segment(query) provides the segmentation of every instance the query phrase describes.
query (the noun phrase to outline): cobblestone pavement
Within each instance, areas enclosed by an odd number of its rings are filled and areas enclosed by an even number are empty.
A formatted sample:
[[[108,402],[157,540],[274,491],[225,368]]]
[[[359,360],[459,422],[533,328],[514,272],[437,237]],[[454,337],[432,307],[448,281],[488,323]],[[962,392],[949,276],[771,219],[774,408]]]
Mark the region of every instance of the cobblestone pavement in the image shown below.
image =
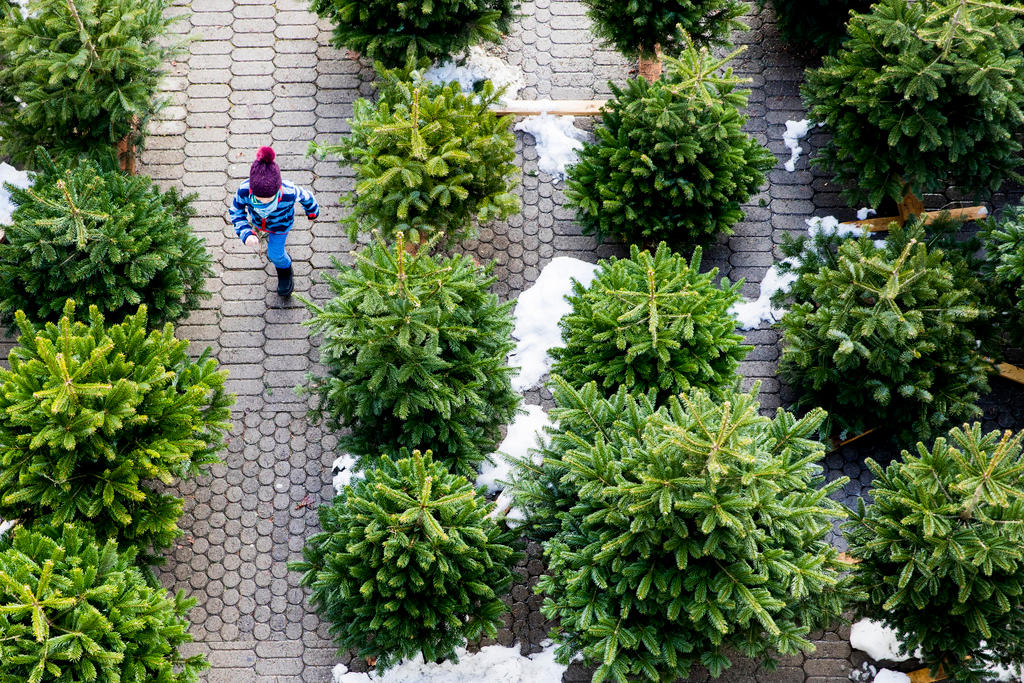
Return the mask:
[[[335,437],[306,421],[307,400],[292,392],[318,358],[303,326],[306,312],[296,298],[284,303],[271,291],[274,270],[241,247],[225,218],[230,196],[247,173],[255,148],[272,143],[286,178],[314,189],[323,208],[320,219],[310,227],[301,217],[288,242],[296,273],[296,293],[322,301],[328,294],[325,285],[310,283],[335,257],[346,263],[351,246],[339,226],[338,195],[352,188],[351,173],[334,163],[305,157],[309,140],[331,141],[344,132],[355,98],[371,94],[372,71],[329,45],[330,26],[309,13],[306,0],[180,0],[172,12],[187,16],[176,29],[193,37],[187,54],[174,63],[165,87],[171,102],[151,129],[140,169],[165,184],[198,193],[194,226],[217,257],[217,276],[209,284],[214,297],[179,330],[197,352],[209,345],[230,374],[229,386],[238,396],[228,448],[210,476],[178,486],[187,503],[182,525],[186,533],[159,573],[164,584],[196,597],[199,605],[190,613],[197,650],[209,653],[209,683],[247,683],[253,681],[329,681],[331,665],[341,660],[285,562],[299,557],[305,537],[317,529],[315,508],[331,497],[330,466],[334,456]],[[748,129],[781,158],[763,192],[751,200],[734,234],[706,251],[705,264],[734,279],[746,278],[745,295],[754,296],[783,233],[804,230],[804,219],[812,215],[852,216],[828,181],[808,170],[806,154],[793,174],[782,170],[784,121],[805,116],[797,93],[806,59],[781,49],[770,20],[755,13],[737,39],[748,46],[736,69],[752,79]],[[581,3],[576,0],[526,0],[521,19],[505,44],[506,58],[528,75],[524,98],[590,98],[609,94],[607,80],[624,80],[629,68],[615,52],[595,47]],[[514,298],[556,254],[592,260],[619,252],[615,245],[596,247],[593,238],[580,235],[563,203],[561,186],[538,174],[533,142],[518,136],[523,168],[523,214],[481,230],[479,238],[462,246],[480,258],[497,260],[498,295]],[[777,673],[756,673],[753,663],[739,662],[724,678],[731,681],[843,681],[854,664],[844,631],[822,634],[817,655],[786,660]],[[543,568],[538,546],[532,544],[520,570],[523,579],[511,594],[512,611],[498,641],[535,651],[547,628],[530,589]],[[765,326],[747,335],[755,348],[741,368],[747,385],[760,380],[764,410],[771,411],[788,399],[774,374],[778,353],[777,333]],[[891,458],[884,447],[866,442],[829,456],[828,476],[850,476],[843,499],[854,500],[867,480],[860,459],[869,453]],[[1017,396],[1012,402],[989,398],[991,421],[1007,425],[1022,413]],[[550,402],[550,395],[541,390],[528,393],[527,402]],[[573,667],[564,680],[589,680],[587,671]]]

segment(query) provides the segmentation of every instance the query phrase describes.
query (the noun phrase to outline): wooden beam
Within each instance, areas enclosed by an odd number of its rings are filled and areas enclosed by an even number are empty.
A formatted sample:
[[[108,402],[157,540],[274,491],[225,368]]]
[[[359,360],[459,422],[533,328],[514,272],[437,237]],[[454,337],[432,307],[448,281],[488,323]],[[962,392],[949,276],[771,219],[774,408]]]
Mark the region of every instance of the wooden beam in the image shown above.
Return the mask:
[[[907,674],[910,679],[911,683],[932,683],[938,681],[942,681],[946,680],[944,673],[940,668],[939,677],[933,677],[929,668],[925,667],[911,672]]]
[[[1000,376],[1016,383],[1024,384],[1024,369],[1005,362],[996,365],[996,368]]]
[[[965,221],[974,221],[982,219],[988,216],[988,209],[983,206],[972,206],[942,211],[930,211],[923,214],[924,224],[929,224],[937,220],[940,216],[947,215],[952,219]],[[870,232],[881,232],[888,231],[891,223],[902,224],[901,217],[891,217],[871,218],[843,223],[842,225],[851,225],[866,226]]]
[[[492,111],[500,115],[531,116],[546,113],[554,115],[599,116],[608,100],[517,100],[501,104]]]

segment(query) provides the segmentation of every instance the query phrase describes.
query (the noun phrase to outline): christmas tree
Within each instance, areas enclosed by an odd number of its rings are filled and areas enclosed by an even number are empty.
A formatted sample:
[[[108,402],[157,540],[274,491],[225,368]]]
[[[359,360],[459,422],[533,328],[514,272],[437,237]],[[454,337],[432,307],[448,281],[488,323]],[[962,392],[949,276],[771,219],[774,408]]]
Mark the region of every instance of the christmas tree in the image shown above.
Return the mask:
[[[849,39],[835,57],[827,57],[820,68],[809,71],[803,91],[811,119],[825,125],[832,136],[813,162],[834,173],[852,204],[867,202],[876,207],[886,198],[900,202],[909,191],[920,198],[927,192],[941,192],[950,184],[972,193],[995,191],[1006,180],[1020,180],[1021,146],[1014,133],[1024,122],[1024,24],[1015,10],[997,3],[960,0],[881,0],[866,14],[854,15],[849,24]]]
[[[746,106],[748,91],[736,88],[745,81],[724,68],[733,55],[718,60],[706,49],[687,48],[678,59],[666,57],[666,76],[652,83],[642,78],[630,80],[623,89],[611,84],[615,96],[609,103],[596,130],[597,142],[584,144],[577,164],[570,167],[566,193],[585,234],[595,233],[599,240],[609,235],[630,243],[647,242],[692,243],[729,229],[744,216],[739,206],[764,183],[765,174],[776,162],[774,155],[741,130],[746,118],[738,110]]]
[[[974,326],[986,313],[962,271],[963,261],[927,244],[922,224],[914,223],[905,230],[894,225],[883,247],[876,246],[868,237],[835,241],[826,238],[809,245],[790,245],[788,255],[798,258],[798,277],[789,294],[794,303],[779,322],[785,340],[778,373],[798,392],[800,405],[825,407],[830,414],[823,431],[829,435],[855,435],[869,429],[885,428],[904,444],[920,438],[931,438],[959,421],[981,414],[976,402],[980,394],[988,391],[986,362],[976,351],[978,344]]]
[[[658,45],[670,53],[676,53],[685,46],[679,36],[680,29],[686,32],[693,43],[699,46],[719,46],[728,44],[731,30],[747,28],[737,19],[747,13],[747,7],[737,0],[584,0],[595,34],[627,57],[655,58]]]
[[[105,166],[84,160],[69,166],[55,162],[41,150],[37,156],[39,170],[30,189],[12,188],[11,199],[16,207],[0,248],[0,279],[10,284],[0,295],[0,320],[13,328],[15,310],[24,310],[32,321],[55,321],[60,318],[66,299],[73,298],[84,308],[95,304],[108,319],[120,320],[143,304],[151,311],[150,321],[154,326],[183,319],[211,294],[205,288],[205,278],[213,276],[212,259],[203,241],[192,232],[188,221],[194,214],[190,197],[183,197],[173,189],[163,193],[148,177],[126,175],[115,169],[112,157],[105,160]]]
[[[357,184],[354,193],[342,199],[354,209],[343,222],[348,226],[350,239],[355,241],[359,232],[377,231],[389,240],[399,231],[415,243],[440,232],[453,242],[472,234],[474,224],[507,217],[520,210],[520,199],[512,193],[518,171],[515,165],[515,139],[510,129],[511,117],[501,117],[488,110],[500,95],[487,80],[478,93],[463,93],[456,82],[440,85],[424,80],[417,70],[379,70],[379,98],[376,104],[362,98],[355,103],[350,133],[335,145],[311,146],[320,156],[337,155],[342,163],[355,166]]]
[[[816,50],[832,53],[837,51],[847,36],[846,25],[852,12],[867,12],[872,4],[872,0],[770,0],[777,20],[779,32],[786,41],[796,46],[809,46]],[[758,4],[763,7],[768,4],[769,0],[758,0]]]
[[[332,41],[335,46],[360,52],[368,58],[392,66],[400,66],[416,58],[439,59],[453,55],[478,42],[501,42],[502,35],[508,32],[518,4],[517,0],[429,0],[423,3],[401,2],[390,0],[313,0],[312,8],[320,17],[329,19],[335,23]]]
[[[464,476],[450,474],[444,464],[416,451],[394,460],[384,454],[373,468],[318,511],[323,532],[310,537],[304,550],[305,561],[290,564],[291,570],[303,572],[302,585],[312,589],[311,604],[329,623],[341,650],[356,649],[358,657],[375,656],[378,673],[404,659],[420,654],[428,662],[455,657],[455,648],[483,635],[494,637],[507,606],[500,599],[511,587],[513,566],[522,557],[511,545],[515,535],[488,514],[494,509]]]
[[[194,362],[187,354],[188,341],[175,339],[171,325],[148,333],[146,307],[119,323],[108,326],[95,306],[90,308],[88,322],[76,321],[74,301],[68,300],[60,321],[37,329],[20,310],[15,318],[22,333],[9,357],[10,369],[0,370],[0,519],[18,519],[30,527],[61,526],[74,520],[89,524],[100,538],[117,538],[123,546],[160,549],[169,545],[181,533],[177,525],[184,501],[163,491],[178,478],[202,473],[205,465],[216,462],[233,399],[222,391],[227,372],[218,371],[216,362],[204,355]]]
[[[91,153],[127,138],[129,145],[140,145],[146,124],[162,103],[156,95],[166,60],[179,49],[166,38],[167,28],[177,19],[163,16],[171,0],[88,0],[29,0],[26,8],[12,2],[0,7],[0,49],[4,68],[0,69],[0,151],[19,162],[31,161],[37,144],[54,151],[64,149]]]
[[[372,466],[380,452],[396,453],[400,448],[432,448],[437,457],[461,474],[474,475],[477,465],[498,446],[501,427],[513,419],[521,397],[512,390],[507,355],[513,349],[511,303],[501,303],[488,289],[494,281],[490,266],[482,268],[463,255],[435,259],[422,247],[416,255],[406,253],[401,233],[394,248],[376,240],[358,254],[351,269],[335,262],[339,274],[324,277],[335,296],[322,307],[306,301],[313,318],[306,323],[314,334],[321,335],[320,360],[327,372],[325,376],[311,377],[308,389],[320,399],[314,417],[325,418],[330,426],[349,430],[338,443],[358,456],[361,467]]]
[[[646,421],[657,409],[653,394],[630,393],[624,386],[607,397],[594,381],[577,388],[558,375],[552,375],[549,381],[555,404],[550,416],[556,427],[550,430],[540,447],[523,458],[514,459],[511,486],[516,507],[524,512],[524,521],[518,529],[530,538],[547,541],[566,525],[573,529],[579,522],[570,513],[578,501],[576,485],[562,479],[569,473],[564,461],[574,449],[601,441],[613,448],[623,448],[626,441],[641,439]]]
[[[992,680],[985,672],[995,664],[1024,659],[1024,460],[1021,434],[994,431],[984,435],[979,423],[950,430],[948,437],[938,437],[930,449],[922,442],[885,468],[870,459],[866,461],[875,478],[869,493],[872,503],[865,508],[863,500],[844,528],[852,554],[861,559],[854,574],[866,597],[857,610],[895,629],[906,653],[920,651],[933,670],[941,668],[952,681]]]
[[[699,662],[717,678],[730,664],[728,649],[759,660],[814,650],[807,634],[839,617],[848,591],[836,550],[823,539],[842,508],[827,496],[845,483],[844,477],[825,485],[820,464],[825,448],[811,438],[825,414],[818,409],[799,420],[780,409],[774,419],[758,417],[757,386],[751,394],[732,393],[720,400],[699,389],[647,416],[639,435],[625,416],[626,433],[609,438],[575,439],[561,455],[562,485],[573,489],[577,502],[562,518],[562,529],[544,546],[550,573],[538,583],[545,596],[544,615],[560,621],[557,656],[565,662],[578,653],[598,667],[593,680],[669,680],[688,675],[691,665]],[[624,408],[627,415],[642,412],[641,405]]]
[[[701,249],[697,248],[689,262],[661,243],[654,255],[631,245],[630,258],[601,261],[595,279],[588,288],[575,281],[572,294],[567,298],[573,310],[561,319],[563,346],[550,350],[555,360],[552,370],[575,387],[595,380],[607,395],[625,386],[629,392],[655,390],[659,401],[697,386],[713,390],[732,387],[737,381],[736,369],[751,347],[742,345],[743,337],[736,333],[736,318],[728,311],[740,298],[741,283],[731,285],[725,280],[715,285],[716,269],[700,274]]]
[[[1021,348],[1024,344],[1024,318],[1020,315],[1024,310],[1024,206],[1006,206],[999,220],[991,219],[982,222],[981,238],[984,248],[985,258],[978,269],[985,286],[979,290],[993,309],[993,324],[996,342],[990,351],[1001,358],[1006,347]]]
[[[123,683],[196,683],[199,672],[208,667],[203,655],[182,656],[177,649],[192,640],[185,614],[196,603],[179,592],[171,600],[148,571],[137,567],[135,549],[119,550],[112,538],[98,542],[86,526],[74,524],[54,527],[44,526],[32,531],[17,527],[0,541],[0,659],[3,663],[0,678],[5,683],[40,683],[48,681],[119,681]]]

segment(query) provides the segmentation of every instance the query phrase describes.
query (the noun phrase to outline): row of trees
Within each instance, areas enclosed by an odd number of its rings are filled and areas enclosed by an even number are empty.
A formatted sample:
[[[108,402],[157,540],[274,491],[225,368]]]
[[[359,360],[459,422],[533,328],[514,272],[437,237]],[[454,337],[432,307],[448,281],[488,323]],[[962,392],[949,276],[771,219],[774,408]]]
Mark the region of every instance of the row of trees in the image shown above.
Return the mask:
[[[32,0],[27,3],[0,2],[0,153],[33,169],[30,189],[9,188],[15,208],[0,248],[0,276],[6,284],[0,299],[0,322],[19,335],[6,369],[0,372],[0,518],[17,523],[0,538],[0,657],[3,679],[12,681],[91,680],[194,682],[207,665],[203,656],[183,657],[177,648],[190,640],[186,613],[195,603],[180,593],[169,597],[149,568],[179,536],[183,501],[167,488],[177,480],[204,472],[222,448],[233,398],[224,392],[226,375],[207,353],[191,359],[187,341],[174,338],[174,326],[210,296],[204,280],[213,274],[211,254],[189,227],[192,198],[158,188],[150,178],[129,174],[147,122],[163,103],[156,95],[164,61],[174,52],[164,0]]]
[[[885,469],[869,462],[876,476],[871,506],[848,512],[828,498],[846,479],[825,483],[820,463],[827,450],[818,435],[836,418],[817,406],[799,417],[780,409],[773,419],[760,417],[755,392],[738,392],[736,370],[746,351],[729,308],[738,299],[738,287],[700,270],[700,253],[686,260],[663,244],[653,253],[634,247],[630,258],[602,261],[592,285],[573,289],[552,376],[556,426],[532,455],[516,463],[512,487],[529,537],[543,542],[549,570],[539,585],[547,617],[558,620],[559,655],[565,662],[579,653],[596,668],[595,680],[662,679],[685,675],[697,663],[718,675],[730,665],[730,650],[771,663],[775,656],[813,651],[807,634],[835,620],[849,607],[895,626],[909,647],[960,680],[979,680],[985,668],[1021,655],[1024,627],[1020,622],[1024,509],[1024,463],[1020,435],[983,434],[979,425],[947,429],[958,415],[920,417],[929,400],[908,394],[885,412],[913,447]],[[376,659],[379,669],[420,653],[431,659],[450,657],[457,646],[497,628],[518,544],[472,481],[476,463],[456,455],[465,434],[478,434],[477,458],[491,451],[518,398],[507,388],[508,309],[487,294],[486,271],[459,256],[439,260],[422,251],[409,255],[400,239],[395,248],[373,243],[332,284],[338,297],[315,311],[311,325],[322,334],[327,376],[313,382],[324,410],[353,431],[343,442],[360,456],[364,475],[319,511],[324,532],[308,539],[304,561],[294,564],[342,647]],[[961,297],[935,266],[948,252],[918,241],[921,228],[897,232],[880,254],[867,239],[818,249],[822,281],[862,263],[863,270],[849,275],[888,295],[873,279],[889,258],[914,293],[893,292],[892,305],[917,301],[925,312],[902,315],[926,332],[934,298]],[[911,352],[892,351],[911,373],[926,373],[959,351],[949,323],[938,321],[934,335],[914,342]],[[863,561],[851,572],[825,538],[835,518],[845,516],[851,552]],[[797,297],[820,288],[808,259],[793,290]],[[873,365],[872,387],[892,381]],[[948,400],[964,387],[934,393]]]
[[[664,246],[603,263],[591,287],[575,287],[552,377],[559,424],[541,450],[519,464],[513,488],[530,536],[543,541],[550,571],[541,584],[547,616],[559,620],[560,657],[580,654],[597,668],[596,679],[673,678],[699,662],[717,676],[728,666],[727,648],[763,660],[812,649],[807,635],[851,605],[892,625],[931,662],[969,681],[993,661],[1020,655],[1020,523],[1024,521],[1021,438],[950,427],[977,414],[976,399],[987,387],[977,342],[1005,341],[1012,330],[993,317],[994,299],[980,299],[979,278],[1001,282],[999,300],[1020,301],[1014,215],[987,230],[989,261],[979,264],[963,249],[915,225],[894,234],[885,247],[827,236],[784,247],[796,261],[782,370],[810,409],[802,418],[781,410],[774,419],[759,417],[754,395],[737,391],[736,369],[746,352],[730,311],[739,288],[699,273],[700,251],[687,261]],[[297,569],[342,646],[375,658],[383,669],[402,657],[448,658],[464,640],[494,631],[517,550],[491,506],[469,482],[519,404],[508,383],[509,310],[488,293],[490,271],[461,256],[432,257],[431,248],[469,236],[476,224],[518,211],[510,123],[488,111],[497,96],[487,82],[476,94],[426,82],[412,56],[442,57],[505,25],[511,3],[452,2],[414,21],[389,5],[340,1],[316,6],[337,21],[336,42],[382,60],[378,100],[357,102],[350,137],[314,150],[355,166],[349,234],[375,233],[353,267],[328,280],[336,296],[324,306],[309,305],[327,373],[309,385],[330,425],[349,429],[341,444],[356,454],[366,475],[319,511],[324,532],[310,538]],[[567,195],[586,231],[652,246],[659,238],[690,245],[730,229],[776,160],[743,131],[744,84],[708,48],[726,43],[743,6],[733,2],[602,3],[588,2],[597,32],[631,57],[667,52],[663,79],[630,81],[614,98],[570,174]],[[877,204],[956,179],[993,189],[1014,170],[997,144],[1015,124],[1019,41],[1003,23],[1011,13],[987,2],[918,2],[916,13],[888,1],[853,20],[847,45],[807,83],[836,139],[822,160]],[[862,564],[850,575],[824,537],[843,510],[828,498],[844,481],[823,483],[821,437],[884,423],[910,451],[878,476],[871,507],[853,513],[845,531]],[[797,36],[819,17],[796,3],[774,2],[787,35]],[[970,161],[968,173],[934,158],[914,160],[932,134]],[[862,119],[902,143],[897,150],[853,128]],[[962,105],[988,112],[983,122],[949,113]],[[908,109],[882,106],[896,92]],[[928,105],[939,113],[915,118],[913,108]],[[819,45],[837,49],[834,32]]]

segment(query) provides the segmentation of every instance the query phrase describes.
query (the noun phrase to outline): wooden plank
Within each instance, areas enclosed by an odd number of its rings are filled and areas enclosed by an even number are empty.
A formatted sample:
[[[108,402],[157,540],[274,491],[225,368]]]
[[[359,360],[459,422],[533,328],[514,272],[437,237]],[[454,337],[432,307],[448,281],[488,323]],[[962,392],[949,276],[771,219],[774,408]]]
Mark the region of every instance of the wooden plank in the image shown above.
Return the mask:
[[[1014,382],[1024,384],[1024,369],[1005,362],[996,365],[996,368],[1000,376]]]
[[[936,681],[943,681],[947,679],[940,668],[939,677],[933,677],[928,667],[927,667],[910,672],[908,675],[910,679],[911,683],[932,683]]]
[[[942,211],[925,212],[923,216],[925,225],[932,223],[944,214],[953,219],[965,221],[974,221],[982,219],[988,216],[988,209],[983,206],[973,206]],[[870,232],[879,232],[888,231],[891,223],[902,224],[900,217],[890,217],[873,218],[842,223],[841,225],[851,225],[866,226]]]
[[[599,116],[608,100],[517,100],[504,103],[492,110],[499,115],[530,116],[546,113],[554,115]]]

